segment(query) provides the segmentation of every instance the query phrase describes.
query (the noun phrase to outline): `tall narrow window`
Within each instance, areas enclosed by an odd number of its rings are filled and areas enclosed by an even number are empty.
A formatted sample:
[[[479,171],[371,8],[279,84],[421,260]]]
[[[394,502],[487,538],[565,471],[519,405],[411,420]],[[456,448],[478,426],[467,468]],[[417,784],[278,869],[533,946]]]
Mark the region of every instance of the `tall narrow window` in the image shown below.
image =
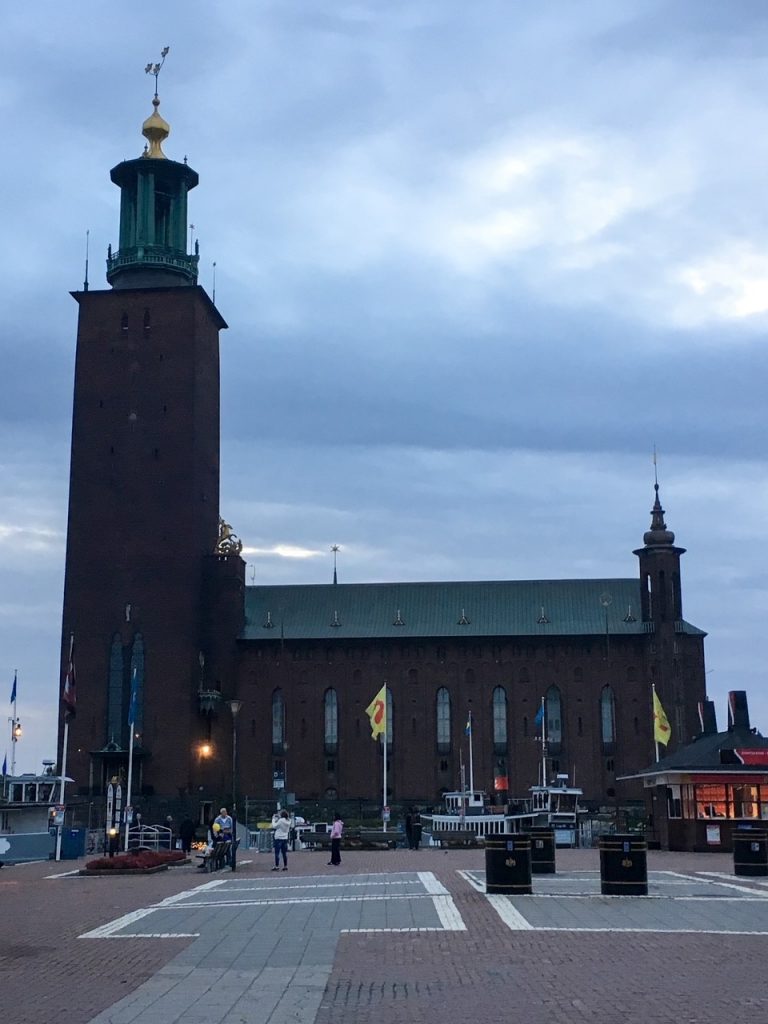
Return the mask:
[[[507,699],[505,689],[499,686],[493,690],[492,701],[492,716],[494,753],[499,754],[506,753],[507,739]]]
[[[558,752],[559,746],[562,742],[562,716],[561,695],[558,687],[550,686],[545,695],[546,731],[546,737],[552,753]]]
[[[284,747],[284,736],[285,714],[283,695],[281,689],[277,689],[273,692],[272,699],[272,749],[273,755],[282,755]]]
[[[604,750],[612,746],[615,742],[615,700],[614,693],[611,687],[607,685],[602,690],[600,700],[601,728],[601,737]]]
[[[124,714],[124,672],[123,649],[120,634],[114,634],[110,652],[108,693],[107,716],[107,730],[106,743],[123,747],[123,723],[127,721],[127,714]]]
[[[324,745],[326,754],[335,754],[337,751],[338,737],[338,704],[336,691],[333,689],[328,689],[325,694],[324,701]]]
[[[449,753],[451,745],[451,709],[450,696],[447,688],[442,687],[437,691],[436,700],[436,732],[438,753]]]
[[[144,687],[145,677],[143,636],[138,632],[134,638],[131,654],[130,681],[132,687],[135,673],[136,696],[135,719],[134,724],[137,745],[142,745],[142,738],[144,726],[143,712],[144,708]]]

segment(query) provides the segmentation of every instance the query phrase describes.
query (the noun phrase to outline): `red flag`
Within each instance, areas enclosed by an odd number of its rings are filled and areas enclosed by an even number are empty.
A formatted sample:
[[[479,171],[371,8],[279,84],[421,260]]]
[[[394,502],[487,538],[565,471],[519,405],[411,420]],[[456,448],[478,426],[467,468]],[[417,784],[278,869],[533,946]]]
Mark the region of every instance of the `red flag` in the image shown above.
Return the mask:
[[[75,717],[76,711],[76,686],[75,673],[74,650],[74,633],[70,638],[70,645],[69,658],[63,688],[62,699],[67,717]]]

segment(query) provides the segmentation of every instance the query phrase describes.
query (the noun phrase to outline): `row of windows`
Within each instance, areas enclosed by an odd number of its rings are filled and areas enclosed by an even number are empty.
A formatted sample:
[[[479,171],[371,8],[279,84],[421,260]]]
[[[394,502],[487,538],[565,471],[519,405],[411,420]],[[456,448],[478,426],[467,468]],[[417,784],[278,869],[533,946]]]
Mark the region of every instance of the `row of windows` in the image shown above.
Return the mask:
[[[536,662],[532,670],[525,665],[514,672],[507,668],[504,673],[510,686],[516,680],[522,685],[536,680],[542,682],[547,678],[551,678],[553,673],[543,662]],[[421,677],[418,668],[409,668],[403,680],[412,685],[416,685],[421,681],[431,682],[429,674],[422,672]],[[351,681],[353,685],[370,685],[370,677],[356,668],[352,673]],[[466,685],[476,685],[478,670],[468,667],[463,674],[463,679]],[[638,670],[633,666],[627,666],[624,675],[627,683],[635,683],[638,679]],[[574,683],[583,683],[585,678],[584,668],[577,666],[572,669],[572,678]],[[316,676],[304,673],[299,680],[299,684],[308,685],[316,682]],[[260,685],[259,675],[253,674],[250,681],[255,685]]]
[[[543,658],[551,662],[557,657],[562,659],[569,658],[576,654],[591,655],[593,644],[586,642],[578,645],[549,645],[542,647],[512,645],[503,647],[495,646],[485,650],[481,645],[455,644],[451,648],[441,647],[427,649],[421,646],[402,646],[399,651],[400,658],[406,660],[432,658],[441,662],[446,660],[448,656],[481,659],[485,656],[497,661],[503,658]],[[325,661],[330,663],[342,656],[348,660],[367,661],[376,653],[381,661],[390,661],[396,648],[392,646],[373,650],[362,646],[317,648],[309,647],[294,647],[289,654],[293,661]],[[260,660],[270,656],[274,661],[286,657],[283,647],[275,645],[267,648],[258,648],[256,655]],[[267,613],[263,628],[268,629],[276,627],[277,623],[271,613]],[[334,613],[329,618],[329,625],[341,624],[333,621]]]
[[[533,725],[540,736],[542,727],[548,743],[557,744],[563,743],[563,724],[562,697],[558,687],[552,685],[545,693],[540,711],[536,714]],[[454,714],[450,693],[446,687],[441,687],[436,691],[434,712],[438,750],[450,750]],[[490,711],[490,722],[494,747],[505,747],[508,742],[508,700],[505,688],[499,686],[493,689]],[[602,743],[607,746],[616,742],[616,700],[613,688],[608,685],[602,688],[599,704],[600,714],[600,735]],[[324,741],[326,749],[334,751],[338,743],[339,702],[336,689],[328,688],[323,697]],[[276,689],[272,697],[272,748],[281,749],[285,741],[285,702],[282,690]],[[394,710],[391,690],[387,689],[387,743],[392,744],[394,736]],[[522,721],[524,735],[528,735],[529,723],[525,716]],[[577,733],[582,734],[583,720],[580,716],[577,721]],[[634,718],[634,733],[639,732],[639,721]],[[467,730],[472,730],[471,719],[467,720]]]

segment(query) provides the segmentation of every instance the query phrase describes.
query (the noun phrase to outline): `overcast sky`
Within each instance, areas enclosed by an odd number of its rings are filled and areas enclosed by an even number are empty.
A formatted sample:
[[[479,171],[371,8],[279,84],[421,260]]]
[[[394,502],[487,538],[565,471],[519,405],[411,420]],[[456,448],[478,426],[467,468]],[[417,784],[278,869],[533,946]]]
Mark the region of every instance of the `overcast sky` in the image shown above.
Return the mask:
[[[723,726],[727,690],[748,689],[753,723],[768,732],[764,654],[768,600],[766,434],[768,5],[762,0],[526,1],[518,0],[253,0],[38,3],[3,7],[0,90],[5,156],[0,163],[3,399],[0,403],[0,699],[8,701],[15,668],[24,736],[17,746],[17,771],[35,771],[55,747],[76,306],[67,292],[82,286],[86,229],[90,231],[90,287],[105,287],[104,256],[118,241],[119,191],[109,182],[109,168],[142,152],[141,123],[150,112],[153,84],[143,67],[171,45],[160,80],[161,112],[172,128],[165,152],[201,174],[189,210],[201,248],[201,284],[210,291],[216,261],[216,302],[231,328],[222,335],[222,512],[245,542],[249,582],[327,582],[332,576],[331,544],[339,543],[339,581],[633,576],[653,497],[652,449],[656,443],[666,521],[683,547],[684,616],[706,631],[708,686]]]

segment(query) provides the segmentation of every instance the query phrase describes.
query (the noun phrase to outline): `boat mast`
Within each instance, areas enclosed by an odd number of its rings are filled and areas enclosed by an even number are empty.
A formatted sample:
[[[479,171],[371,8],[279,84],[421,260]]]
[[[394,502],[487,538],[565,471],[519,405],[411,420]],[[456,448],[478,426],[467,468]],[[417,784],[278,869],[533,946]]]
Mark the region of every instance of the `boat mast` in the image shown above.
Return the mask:
[[[474,797],[473,755],[473,739],[472,735],[473,729],[472,714],[471,709],[468,713],[468,717],[466,730],[469,738],[469,784],[470,792]]]
[[[547,755],[546,719],[545,696],[541,697],[541,711],[540,713],[542,729],[541,735],[542,753],[541,773],[542,777],[542,786],[546,788],[547,782],[547,771],[546,767]]]
[[[460,787],[461,791],[460,814],[460,824],[463,829],[464,828],[466,807],[466,785],[465,770],[463,758],[463,752],[460,748]]]

